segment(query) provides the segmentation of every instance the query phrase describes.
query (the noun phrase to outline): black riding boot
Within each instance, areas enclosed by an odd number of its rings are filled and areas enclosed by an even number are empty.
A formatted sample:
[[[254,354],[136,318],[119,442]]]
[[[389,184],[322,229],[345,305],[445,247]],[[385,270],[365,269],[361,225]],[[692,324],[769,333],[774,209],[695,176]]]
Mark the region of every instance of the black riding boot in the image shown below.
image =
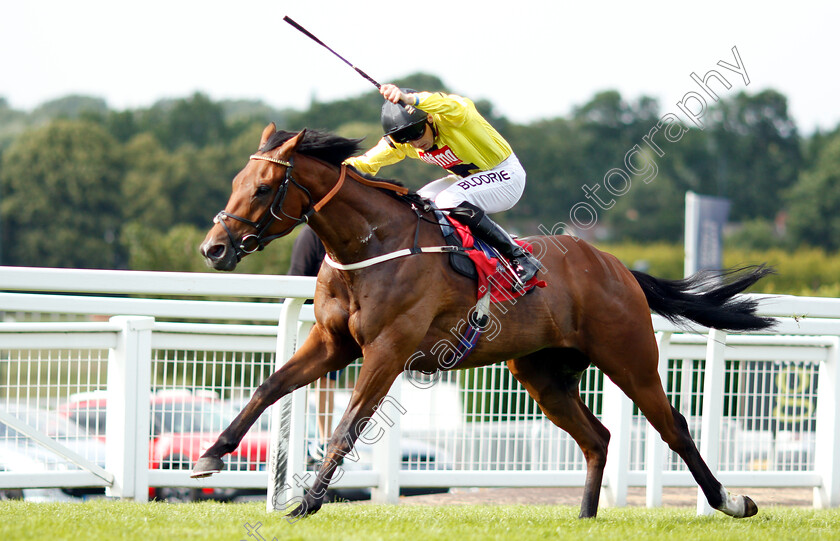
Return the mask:
[[[469,203],[465,202],[450,211],[450,215],[467,225],[474,235],[497,250],[508,260],[523,285],[533,278],[542,267],[539,261],[530,253],[517,244],[507,232],[487,216],[483,210]]]

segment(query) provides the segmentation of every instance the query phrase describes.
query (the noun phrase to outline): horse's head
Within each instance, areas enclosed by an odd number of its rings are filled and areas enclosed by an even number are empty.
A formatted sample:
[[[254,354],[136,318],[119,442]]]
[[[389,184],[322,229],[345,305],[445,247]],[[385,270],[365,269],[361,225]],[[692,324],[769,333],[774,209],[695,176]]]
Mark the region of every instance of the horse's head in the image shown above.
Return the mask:
[[[272,240],[287,234],[304,220],[303,215],[312,201],[309,191],[292,178],[293,152],[304,138],[305,129],[273,149],[253,154],[247,165],[237,174],[232,183],[232,193],[225,209],[217,214],[212,227],[199,248],[208,265],[218,270],[233,270],[244,256],[261,249]],[[263,149],[276,130],[272,122],[263,131],[258,149]]]

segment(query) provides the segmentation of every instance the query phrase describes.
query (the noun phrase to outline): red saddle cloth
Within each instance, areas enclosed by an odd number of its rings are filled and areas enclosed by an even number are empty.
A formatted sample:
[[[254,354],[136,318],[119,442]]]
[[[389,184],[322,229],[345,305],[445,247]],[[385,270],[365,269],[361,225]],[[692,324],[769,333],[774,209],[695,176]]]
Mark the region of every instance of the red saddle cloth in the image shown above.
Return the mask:
[[[482,297],[489,287],[490,289],[492,302],[509,301],[524,295],[536,287],[546,287],[546,282],[539,279],[536,275],[527,282],[524,289],[519,291],[514,291],[515,280],[510,273],[497,257],[488,255],[481,246],[476,246],[476,240],[467,227],[447,216],[448,220],[455,229],[464,247],[469,249],[466,253],[474,263],[478,274],[478,297]],[[516,240],[518,244],[529,252],[533,253],[532,246],[527,242]]]

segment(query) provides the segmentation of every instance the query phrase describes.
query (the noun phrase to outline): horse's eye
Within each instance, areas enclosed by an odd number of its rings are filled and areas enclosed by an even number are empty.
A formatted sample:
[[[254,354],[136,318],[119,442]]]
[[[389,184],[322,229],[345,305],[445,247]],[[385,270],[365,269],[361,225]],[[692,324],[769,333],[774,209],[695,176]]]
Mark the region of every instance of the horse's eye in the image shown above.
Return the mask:
[[[266,185],[259,185],[256,191],[256,195],[259,196],[267,195],[271,190],[270,186]]]

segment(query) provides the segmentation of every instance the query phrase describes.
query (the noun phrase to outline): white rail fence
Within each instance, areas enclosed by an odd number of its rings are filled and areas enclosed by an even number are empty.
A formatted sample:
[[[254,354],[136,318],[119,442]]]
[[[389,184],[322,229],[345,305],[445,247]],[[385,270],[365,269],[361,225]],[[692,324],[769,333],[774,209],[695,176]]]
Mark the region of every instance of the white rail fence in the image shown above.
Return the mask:
[[[228,496],[240,489],[264,490],[268,485],[268,418],[259,421],[220,475],[193,481],[185,470],[228,422],[230,416],[304,336],[312,319],[311,309],[300,304],[314,292],[313,278],[237,275],[0,268],[0,393],[0,457],[17,453],[53,456],[27,467],[0,464],[0,487],[105,487],[110,495],[144,501],[151,495]],[[660,369],[671,403],[685,415],[707,463],[727,486],[813,487],[815,507],[840,506],[840,417],[838,411],[840,332],[840,300],[780,296],[762,298],[761,313],[781,317],[774,334],[727,335],[703,329],[688,333],[654,317],[660,348]],[[438,381],[419,383],[408,373],[395,385],[364,438],[376,444],[360,446],[358,457],[348,457],[333,487],[340,490],[370,489],[378,501],[395,501],[400,490],[436,487],[511,486],[582,486],[586,471],[582,455],[568,436],[548,422],[502,364],[443,375]],[[694,486],[694,481],[679,458],[668,450],[634,407],[600,372],[590,367],[581,384],[582,397],[612,431],[604,500],[614,505],[625,505],[628,486],[646,486],[649,506],[660,505],[663,486]],[[309,451],[320,441],[319,420],[334,424],[337,416],[321,398],[334,396],[339,414],[358,373],[358,361],[340,373],[332,384],[323,380],[293,395],[287,485],[270,487],[268,506],[281,509],[310,486],[316,464]],[[49,414],[82,423],[84,436],[56,431]],[[707,512],[704,498],[698,497],[698,511]]]

